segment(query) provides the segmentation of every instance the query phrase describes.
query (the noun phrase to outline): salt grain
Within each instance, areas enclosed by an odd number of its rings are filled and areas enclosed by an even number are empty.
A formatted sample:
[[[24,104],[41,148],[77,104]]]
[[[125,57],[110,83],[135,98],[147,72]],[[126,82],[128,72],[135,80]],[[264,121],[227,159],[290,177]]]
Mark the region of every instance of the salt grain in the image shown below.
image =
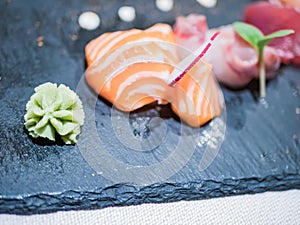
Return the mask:
[[[166,12],[167,12],[173,9],[174,3],[174,1],[172,0],[156,0],[156,7],[160,10]]]
[[[81,14],[78,19],[78,22],[81,28],[88,30],[93,30],[99,27],[100,23],[100,19],[98,15],[96,13],[89,11],[88,11]]]
[[[209,8],[215,7],[217,3],[217,0],[198,0],[196,1],[204,7]]]
[[[122,6],[124,7],[120,7],[118,11],[118,15],[120,19],[126,22],[130,22],[134,20],[136,16],[135,8],[130,6]]]
[[[71,36],[72,41],[76,41],[78,38],[78,36],[74,34],[72,35]]]
[[[44,43],[43,42],[43,36],[38,36],[40,37],[36,37],[38,38],[36,39],[38,47],[42,47]]]

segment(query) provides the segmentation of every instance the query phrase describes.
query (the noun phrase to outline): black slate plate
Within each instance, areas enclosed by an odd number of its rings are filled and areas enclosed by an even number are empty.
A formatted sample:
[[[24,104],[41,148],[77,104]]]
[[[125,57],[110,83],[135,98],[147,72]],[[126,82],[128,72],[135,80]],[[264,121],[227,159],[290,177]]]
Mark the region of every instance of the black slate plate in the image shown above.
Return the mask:
[[[91,139],[90,126],[94,127],[100,135],[105,150],[115,159],[135,168],[150,166],[160,162],[172,155],[172,147],[182,135],[182,129],[187,132],[170,111],[168,107],[150,107],[130,115],[131,133],[139,140],[148,138],[150,119],[158,116],[165,125],[167,134],[164,144],[151,151],[141,152],[125,148],[114,135],[111,119],[111,106],[100,98],[98,100],[89,89],[84,87],[85,83],[80,81],[85,68],[84,53],[84,45],[91,39],[104,32],[134,27],[145,28],[157,22],[173,23],[176,16],[192,12],[207,14],[209,26],[217,26],[239,20],[244,6],[251,1],[219,1],[218,7],[211,9],[204,9],[194,1],[176,2],[175,7],[171,12],[163,13],[156,9],[153,1],[98,1],[94,0],[54,1],[36,1],[1,0],[0,5],[0,35],[1,39],[0,54],[0,110],[0,212],[23,214],[43,213],[60,210],[101,208],[109,206],[138,204],[152,202],[165,202],[206,198],[274,190],[285,190],[300,187],[300,149],[299,145],[300,129],[300,69],[292,66],[283,66],[278,73],[278,77],[268,83],[266,102],[259,102],[255,81],[244,90],[234,91],[222,88],[226,103],[227,111],[225,140],[209,167],[202,171],[198,167],[207,152],[207,133],[213,131],[211,122],[194,133],[200,134],[197,147],[191,151],[189,145],[181,147],[184,154],[191,154],[184,164],[173,164],[180,170],[167,178],[163,177],[157,182],[152,182],[153,174],[162,175],[161,171],[155,170],[144,176],[134,170],[131,177],[122,171],[109,161],[104,162],[99,170],[95,171],[85,154],[87,150],[95,151],[95,140]],[[25,112],[25,105],[33,92],[34,87],[47,81],[66,84],[81,94],[84,101],[87,119],[78,145],[68,146],[30,138],[23,125],[23,116]],[[81,30],[77,23],[78,14],[86,10],[94,10],[101,16],[102,26],[93,32]],[[132,23],[124,23],[115,18],[117,10],[123,4],[136,6],[138,18]],[[38,47],[36,38],[43,35],[43,47]],[[108,159],[104,153],[100,151],[104,159]],[[187,156],[179,154],[178,158]],[[112,174],[117,176],[108,177]]]

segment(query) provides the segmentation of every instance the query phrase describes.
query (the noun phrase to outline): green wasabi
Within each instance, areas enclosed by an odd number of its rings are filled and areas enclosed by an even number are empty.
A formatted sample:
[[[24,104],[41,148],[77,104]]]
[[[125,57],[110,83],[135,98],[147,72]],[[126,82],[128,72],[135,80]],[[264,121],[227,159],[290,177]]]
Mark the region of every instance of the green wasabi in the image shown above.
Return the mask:
[[[30,135],[35,138],[41,137],[46,138],[54,142],[56,133],[60,135],[65,144],[73,144],[77,142],[77,137],[80,133],[80,129],[84,121],[84,113],[82,103],[77,94],[68,87],[62,84],[59,85],[48,82],[38,86],[34,89],[35,93],[31,97],[26,106],[26,113],[24,117],[25,122],[24,124]]]

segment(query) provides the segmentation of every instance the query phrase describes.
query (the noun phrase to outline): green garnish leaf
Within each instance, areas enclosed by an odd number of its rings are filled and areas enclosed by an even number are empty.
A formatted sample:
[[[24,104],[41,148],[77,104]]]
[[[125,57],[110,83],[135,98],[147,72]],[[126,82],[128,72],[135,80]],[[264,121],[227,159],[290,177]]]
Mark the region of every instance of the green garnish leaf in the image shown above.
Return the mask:
[[[258,50],[258,48],[257,44],[264,36],[262,32],[254,26],[246,23],[240,22],[236,22],[232,24],[236,32],[246,41],[256,49]]]
[[[258,44],[258,49],[263,49],[265,45],[266,46],[272,39],[279,37],[283,37],[288,35],[294,33],[294,30],[282,30],[275,32],[268,35],[264,36],[259,40],[258,39],[257,46]]]
[[[233,27],[238,34],[253,47],[257,50],[259,59],[258,60],[259,64],[260,78],[260,93],[261,97],[265,97],[265,69],[263,56],[263,52],[264,48],[272,39],[289,35],[294,33],[294,30],[280,30],[265,36],[259,29],[252,25],[242,22],[234,22]]]
[[[26,113],[24,117],[25,122],[24,124],[30,135],[35,138],[42,137],[50,140],[55,141],[55,135],[56,133],[60,135],[62,140],[67,144],[73,144],[77,142],[77,137],[80,132],[80,128],[83,124],[84,120],[84,113],[81,100],[79,99],[78,95],[66,86],[62,84],[58,86],[55,84],[49,82],[38,86],[34,89],[35,91],[26,105]]]

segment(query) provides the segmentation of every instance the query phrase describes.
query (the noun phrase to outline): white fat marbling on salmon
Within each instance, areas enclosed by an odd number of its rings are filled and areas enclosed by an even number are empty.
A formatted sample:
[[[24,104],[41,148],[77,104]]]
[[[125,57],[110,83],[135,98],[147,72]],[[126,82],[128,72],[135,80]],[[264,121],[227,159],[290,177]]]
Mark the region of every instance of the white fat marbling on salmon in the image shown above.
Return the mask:
[[[150,71],[144,71],[137,73],[133,74],[126,79],[119,87],[117,93],[117,98],[118,98],[126,87],[131,86],[129,85],[139,80],[145,79],[146,82],[148,77],[149,80],[149,78],[154,77],[158,77],[162,79],[162,80],[166,80],[169,75],[169,71],[168,71],[157,73]],[[151,95],[152,93],[150,92],[147,94]],[[140,87],[143,88],[144,86],[144,85]],[[167,86],[167,83],[166,84]]]
[[[209,92],[210,91],[206,91],[207,88],[208,76],[204,76],[204,80],[202,80],[201,84],[198,85],[200,86],[198,95],[196,99],[198,100],[196,105],[197,105],[196,109],[200,109],[202,108],[201,105],[203,103],[204,97],[204,92],[206,96]],[[200,111],[197,111],[197,114],[200,115]]]
[[[129,93],[127,97],[131,97],[132,95],[139,94],[144,94],[155,97],[155,98],[159,97],[154,94],[155,92],[156,94],[158,90],[159,91],[162,93],[166,90],[165,89],[163,86],[154,84],[145,84],[145,85],[138,87],[140,88],[134,89]],[[162,98],[163,100],[163,96],[161,96]]]
[[[187,112],[186,107],[186,103],[183,99],[179,101],[179,111],[182,113],[186,113]]]
[[[99,42],[95,41],[91,43],[91,47],[90,48],[88,48],[92,50],[90,54],[90,56],[92,60],[96,60],[98,59],[97,54],[98,52],[102,47],[103,46],[109,42],[116,37],[118,37],[120,33],[121,32],[115,32],[110,35],[106,35],[103,40],[101,40],[100,44],[96,44]]]
[[[135,30],[131,30],[126,33],[121,34],[117,37],[115,38],[104,47],[97,56],[97,59],[99,59],[108,52],[117,44],[125,38],[138,33],[141,31],[137,30],[133,29]]]

